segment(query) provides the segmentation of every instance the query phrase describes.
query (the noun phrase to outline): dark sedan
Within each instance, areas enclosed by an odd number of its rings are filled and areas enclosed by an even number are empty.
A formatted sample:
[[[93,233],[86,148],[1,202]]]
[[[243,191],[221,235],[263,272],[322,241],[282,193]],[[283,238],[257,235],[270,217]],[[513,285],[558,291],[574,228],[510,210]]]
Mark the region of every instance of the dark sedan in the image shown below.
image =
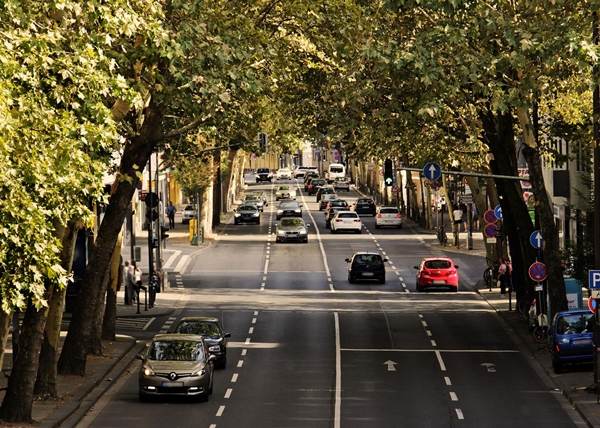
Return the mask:
[[[258,207],[254,204],[243,204],[235,210],[234,215],[234,224],[247,223],[251,223],[260,224],[260,211]]]
[[[325,218],[325,226],[328,230],[331,226],[331,222],[336,213],[340,211],[347,211],[347,207],[335,206],[327,209],[325,213],[326,217]]]
[[[344,260],[349,264],[348,273],[348,283],[354,283],[359,280],[375,280],[381,284],[385,284],[386,280],[385,265],[383,264],[389,260],[382,258],[380,254],[372,252],[356,252],[351,259],[349,258]]]
[[[332,186],[326,185],[327,186],[323,186],[319,187],[316,193],[316,202],[320,202],[322,196],[326,194],[335,194],[335,190]]]
[[[320,187],[323,186],[327,185],[327,181],[325,179],[315,178],[316,179],[312,179],[308,185],[307,191],[310,196],[315,195]]]
[[[354,209],[357,214],[366,214],[374,216],[376,215],[376,205],[372,198],[359,198],[355,204]]]
[[[308,242],[308,234],[307,229],[309,225],[305,224],[301,218],[291,217],[283,217],[277,227],[276,242],[296,241],[306,243]]]
[[[276,215],[276,219],[278,220],[284,217],[302,217],[302,205],[295,201],[289,200],[281,202],[277,211]]]
[[[231,338],[231,334],[224,332],[218,318],[212,317],[183,317],[175,327],[175,332],[181,334],[193,334],[203,336],[205,342],[207,346],[209,353],[216,357],[215,365],[219,368],[225,368],[227,360],[227,338]]]

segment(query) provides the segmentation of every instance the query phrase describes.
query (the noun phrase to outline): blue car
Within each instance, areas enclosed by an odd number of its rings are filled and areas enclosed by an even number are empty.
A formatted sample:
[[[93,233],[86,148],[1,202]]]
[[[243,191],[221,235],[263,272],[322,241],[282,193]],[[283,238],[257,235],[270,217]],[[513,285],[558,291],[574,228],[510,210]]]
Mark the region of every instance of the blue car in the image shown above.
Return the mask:
[[[572,310],[557,313],[554,318],[549,333],[549,337],[551,349],[553,369],[558,374],[566,363],[589,363],[593,362],[593,346],[592,341],[594,322],[594,316],[589,310]]]

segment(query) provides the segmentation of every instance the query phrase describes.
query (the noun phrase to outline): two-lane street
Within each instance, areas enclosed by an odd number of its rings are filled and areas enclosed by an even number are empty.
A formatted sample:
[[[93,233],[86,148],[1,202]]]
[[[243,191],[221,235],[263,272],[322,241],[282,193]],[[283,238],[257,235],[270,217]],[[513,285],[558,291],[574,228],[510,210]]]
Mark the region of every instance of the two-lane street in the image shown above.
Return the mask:
[[[215,244],[197,254],[182,274],[184,287],[170,292],[185,295],[186,305],[166,326],[171,327],[183,316],[217,316],[230,336],[227,367],[216,371],[214,392],[207,403],[172,399],[138,403],[137,374],[140,362],[136,361],[83,422],[90,426],[197,427],[451,427],[566,427],[579,425],[563,399],[539,376],[492,308],[475,292],[473,279],[480,277],[485,264],[476,257],[456,255],[461,275],[459,292],[416,292],[414,266],[424,257],[442,254],[428,246],[429,236],[421,236],[407,224],[401,229],[376,229],[373,217],[363,217],[363,233],[329,233],[314,198],[298,191],[298,200],[304,204],[303,219],[310,224],[308,243],[275,243],[277,202],[272,201],[262,214],[261,225],[225,225]],[[348,283],[346,258],[358,251],[376,251],[389,259],[386,284]],[[272,196],[274,185],[250,185],[248,191],[260,189]],[[359,196],[355,191],[338,193],[351,204]],[[163,326],[158,321],[149,329],[156,332]]]

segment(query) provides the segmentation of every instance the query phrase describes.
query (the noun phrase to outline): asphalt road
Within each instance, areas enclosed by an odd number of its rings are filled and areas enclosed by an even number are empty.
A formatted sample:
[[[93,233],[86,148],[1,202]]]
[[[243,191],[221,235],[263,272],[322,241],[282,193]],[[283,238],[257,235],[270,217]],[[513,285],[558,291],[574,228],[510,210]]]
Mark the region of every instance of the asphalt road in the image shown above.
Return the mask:
[[[274,203],[263,212],[260,225],[227,225],[216,244],[197,254],[183,274],[183,288],[172,292],[185,295],[186,306],[168,319],[157,320],[149,329],[167,331],[181,315],[212,315],[220,317],[226,330],[231,332],[227,368],[216,372],[214,395],[205,403],[170,400],[141,404],[137,398],[137,373],[140,363],[136,360],[83,421],[81,426],[110,427],[333,427],[557,427],[584,426],[558,393],[532,367],[527,356],[521,352],[496,314],[472,289],[484,268],[483,260],[469,256],[455,255],[461,275],[459,293],[416,293],[414,266],[421,258],[439,253],[427,244],[427,238],[408,228],[397,230],[375,230],[373,218],[363,218],[365,229],[361,234],[331,234],[324,228],[324,217],[311,197],[299,197],[305,207],[304,218],[311,226],[308,244],[274,243]],[[348,284],[345,258],[360,250],[376,250],[390,258],[386,284]],[[273,185],[250,186],[272,192]],[[358,196],[354,193],[341,193],[350,201]]]

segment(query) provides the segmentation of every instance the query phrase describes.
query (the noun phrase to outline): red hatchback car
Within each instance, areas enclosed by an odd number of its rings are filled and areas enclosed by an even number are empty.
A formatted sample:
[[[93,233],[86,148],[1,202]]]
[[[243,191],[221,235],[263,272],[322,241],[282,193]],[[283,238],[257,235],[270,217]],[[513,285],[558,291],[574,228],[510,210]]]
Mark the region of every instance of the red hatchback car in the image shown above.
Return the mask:
[[[437,257],[435,258],[427,258],[422,260],[419,266],[413,266],[417,269],[416,280],[416,285],[417,291],[423,291],[429,288],[450,288],[451,291],[458,291],[459,278],[457,269],[459,268],[452,259],[444,257]]]

